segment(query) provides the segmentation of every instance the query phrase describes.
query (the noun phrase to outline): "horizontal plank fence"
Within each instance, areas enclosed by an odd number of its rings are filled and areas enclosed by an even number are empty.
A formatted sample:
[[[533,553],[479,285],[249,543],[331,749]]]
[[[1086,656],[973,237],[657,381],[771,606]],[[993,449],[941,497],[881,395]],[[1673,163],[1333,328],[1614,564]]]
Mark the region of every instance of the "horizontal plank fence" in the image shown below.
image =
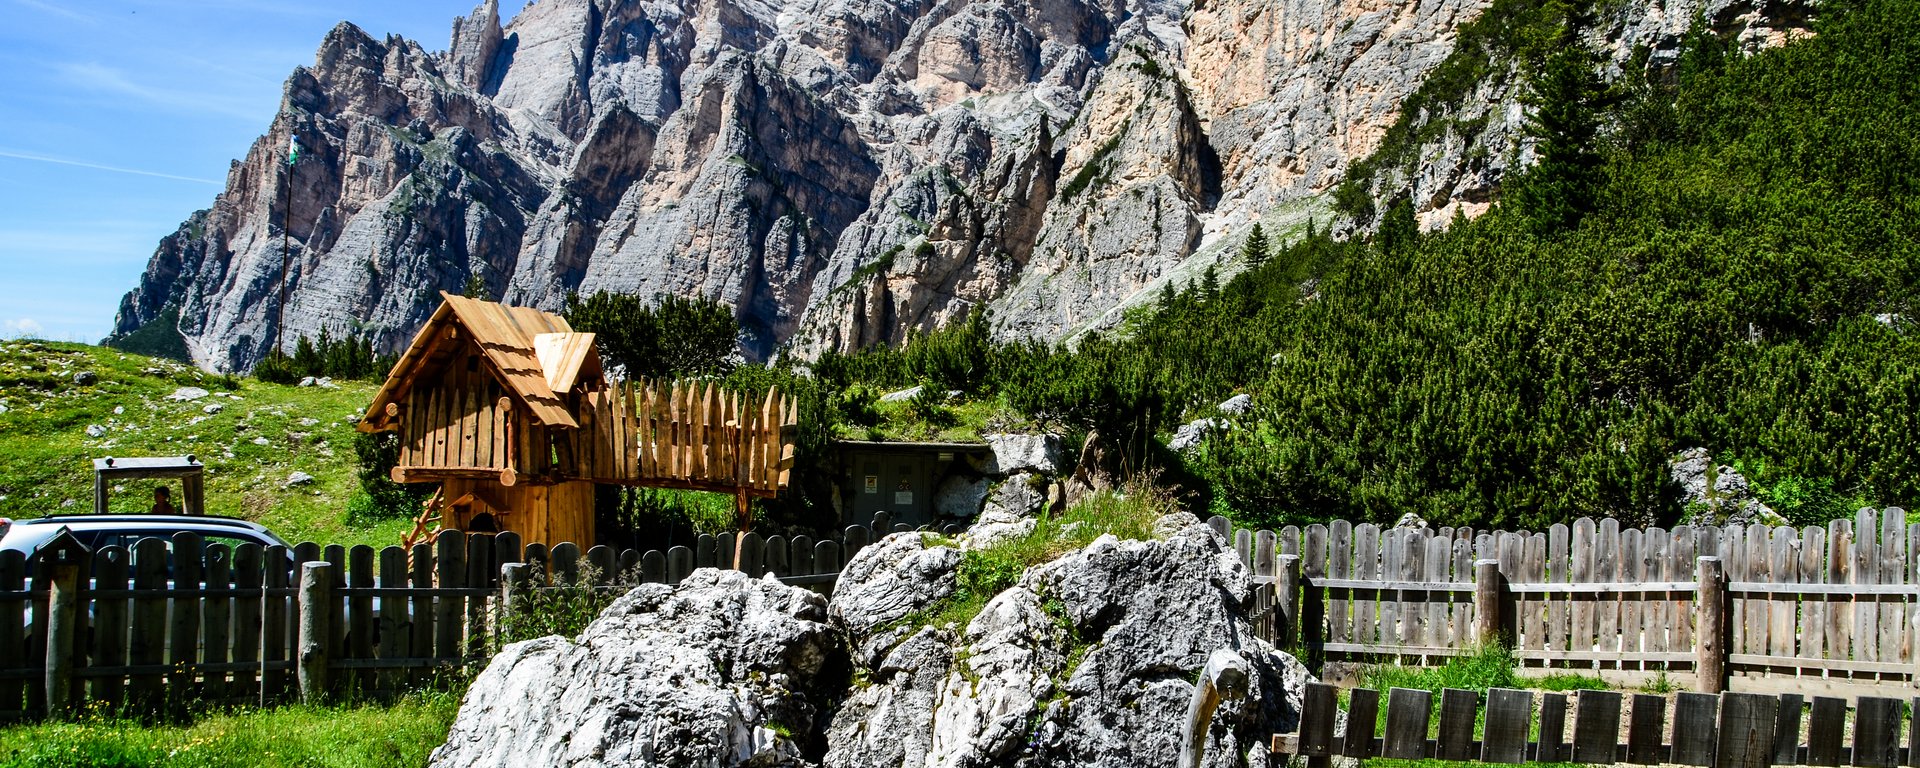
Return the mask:
[[[1358,663],[1442,664],[1449,657],[1475,651],[1491,634],[1502,637],[1523,667],[1575,670],[1627,685],[1664,675],[1695,689],[1720,690],[1700,680],[1701,667],[1736,691],[1816,693],[1852,697],[1882,691],[1881,684],[1918,681],[1920,627],[1920,524],[1909,524],[1903,509],[1860,510],[1855,518],[1802,529],[1760,526],[1623,528],[1617,520],[1584,518],[1540,532],[1383,526],[1338,521],[1276,531],[1236,529],[1223,517],[1210,520],[1261,584],[1275,585],[1256,611],[1266,638],[1335,668]],[[1699,576],[1703,563],[1715,563],[1718,580],[1704,585]],[[1703,636],[1703,621],[1722,621],[1715,638]],[[1498,616],[1479,616],[1484,602]],[[1716,605],[1699,605],[1706,591]]]
[[[1275,764],[1296,755],[1315,768],[1330,765],[1332,757],[1480,761],[1490,763],[1676,764],[1722,768],[1756,768],[1769,765],[1856,766],[1879,768],[1920,765],[1920,730],[1912,727],[1912,712],[1920,710],[1920,699],[1879,697],[1860,697],[1849,718],[1848,701],[1839,698],[1733,693],[1630,694],[1584,689],[1571,695],[1496,688],[1481,694],[1471,690],[1443,689],[1437,697],[1429,690],[1394,688],[1383,698],[1379,690],[1352,689],[1343,728],[1336,728],[1340,708],[1335,686],[1311,682],[1304,693],[1299,731],[1274,736]]]
[[[85,705],[149,713],[187,704],[270,704],[310,696],[385,696],[432,683],[435,675],[483,662],[497,646],[503,565],[525,563],[532,571],[533,587],[622,589],[643,582],[676,583],[698,568],[732,566],[734,534],[699,536],[692,545],[645,551],[520,543],[517,534],[445,534],[411,548],[304,544],[288,547],[209,542],[190,532],[84,553],[64,591],[46,562],[29,563],[18,551],[0,551],[0,719],[12,720]],[[887,532],[911,529],[880,515],[871,526],[848,526],[838,540],[744,534],[741,569],[828,591],[847,558]]]

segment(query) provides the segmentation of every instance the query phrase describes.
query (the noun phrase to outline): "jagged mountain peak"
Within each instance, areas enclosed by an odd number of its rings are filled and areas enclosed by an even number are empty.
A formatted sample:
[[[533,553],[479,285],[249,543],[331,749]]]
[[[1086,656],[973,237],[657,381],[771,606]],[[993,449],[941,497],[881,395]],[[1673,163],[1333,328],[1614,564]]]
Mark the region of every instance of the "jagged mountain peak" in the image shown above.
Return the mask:
[[[895,341],[986,306],[1001,336],[1059,338],[1113,321],[1118,308],[1216,261],[1252,222],[1294,223],[1325,207],[1325,195],[1353,161],[1372,152],[1425,75],[1452,52],[1454,28],[1483,12],[1489,0],[1440,0],[1417,4],[1316,0],[1127,3],[1120,0],[538,0],[502,23],[497,1],[487,0],[454,22],[446,51],[340,24],[288,81],[282,113],[234,170],[210,209],[161,241],[140,284],[122,303],[116,334],[175,319],[197,364],[244,370],[282,335],[369,334],[385,349],[401,347],[431,310],[438,292],[475,284],[508,301],[556,309],[570,292],[603,290],[709,296],[735,306],[745,352],[757,358],[785,345],[802,354]],[[1430,218],[1482,210],[1509,158],[1519,116],[1511,86],[1475,92],[1461,110],[1482,116],[1480,133],[1443,137],[1416,173],[1382,182],[1415,192]],[[1617,51],[1679,35],[1693,11],[1626,4],[1608,35]],[[1693,0],[1730,19],[1745,0]],[[299,136],[303,157],[289,170],[283,154],[290,136]]]

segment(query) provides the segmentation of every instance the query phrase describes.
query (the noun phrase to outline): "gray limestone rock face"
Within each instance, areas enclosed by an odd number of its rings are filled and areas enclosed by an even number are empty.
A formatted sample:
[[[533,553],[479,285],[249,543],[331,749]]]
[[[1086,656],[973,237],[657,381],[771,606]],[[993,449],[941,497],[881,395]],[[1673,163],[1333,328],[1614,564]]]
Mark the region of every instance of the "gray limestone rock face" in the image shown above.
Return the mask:
[[[827,732],[828,749],[822,765],[873,768],[924,766],[931,757],[935,711],[953,663],[953,638],[942,628],[924,627],[894,648],[877,666],[865,673],[865,684],[856,683],[855,690],[831,717]]]
[[[503,40],[503,32],[500,24],[497,0],[484,0],[469,17],[455,19],[453,23],[452,42],[447,55],[452,75],[468,88],[478,91],[488,86],[488,77]]]
[[[731,571],[701,569],[677,586],[645,584],[616,600],[576,639],[548,637],[509,645],[496,656],[470,687],[445,744],[434,751],[430,764],[436,768],[483,768],[534,765],[585,767],[618,765],[799,767],[812,765],[789,734],[811,734],[817,710],[804,694],[837,651],[832,629],[826,624],[826,601],[815,593]]]
[[[925,386],[916,386],[908,388],[894,391],[883,394],[878,398],[878,402],[892,403],[909,401],[920,394],[923,390]]]
[[[894,342],[987,310],[998,338],[1066,339],[1117,323],[1126,310],[1217,265],[1223,279],[1244,266],[1232,254],[1255,221],[1279,233],[1320,215],[1350,164],[1376,151],[1407,100],[1454,49],[1456,27],[1479,17],[1491,0],[1441,0],[1385,6],[1348,0],[1152,0],[1134,5],[1103,0],[924,0],[690,4],[604,0],[539,0],[502,19],[497,0],[486,0],[454,24],[445,52],[341,23],[286,83],[280,114],[231,171],[225,189],[158,243],[136,288],[121,300],[114,335],[154,327],[178,333],[199,366],[246,371],[275,343],[354,329],[387,353],[404,347],[446,292],[476,284],[500,300],[554,310],[575,290],[706,296],[735,310],[744,358],[762,360],[784,346],[798,357]],[[1496,72],[1426,119],[1451,120],[1415,153],[1415,168],[1376,180],[1377,200],[1409,194],[1427,227],[1489,209],[1507,172],[1532,161],[1516,72]],[[1592,36],[1617,71],[1642,49],[1667,62],[1696,15],[1754,49],[1806,35],[1814,0],[1635,0],[1610,6]],[[285,149],[297,136],[302,158],[289,169]],[[289,288],[282,329],[277,286]]]
[[[1214,531],[1184,512],[1160,521],[1157,541],[1117,541],[1105,536],[1081,551],[1029,571],[1020,582],[1056,608],[1078,643],[1086,644],[1077,664],[1058,683],[1063,701],[1047,708],[1030,736],[1031,763],[1119,766],[1172,765],[1176,762],[1194,674],[1218,648],[1236,650],[1250,665],[1248,697],[1221,706],[1208,733],[1207,766],[1262,762],[1270,735],[1294,730],[1309,674],[1297,660],[1253,636],[1246,618],[1252,594],[1252,575]]]
[[[170,400],[187,402],[201,399],[206,397],[210,394],[207,390],[197,387],[179,387],[172,393],[166,396],[166,399]]]
[[[981,514],[983,505],[987,500],[991,483],[986,478],[955,475],[946,479],[935,492],[934,505],[936,513],[945,518],[973,518]]]
[[[1732,466],[1715,464],[1705,448],[1692,448],[1675,455],[1669,462],[1671,478],[1680,489],[1680,504],[1687,510],[1692,524],[1712,526],[1734,524],[1743,525],[1759,522],[1773,524],[1781,522],[1777,514],[1757,497],[1749,480]]]
[[[1058,434],[1010,434],[988,434],[985,438],[993,454],[992,465],[985,470],[990,474],[1009,475],[1025,472],[1036,472],[1046,474],[1059,474],[1068,467],[1064,441]]]
[[[1179,452],[1183,452],[1198,446],[1209,432],[1223,429],[1227,426],[1225,421],[1218,419],[1202,418],[1183,425],[1176,429],[1174,436],[1168,442],[1169,449]]]
[[[981,523],[1011,523],[1037,516],[1046,502],[1044,477],[1030,472],[1022,472],[1007,478],[995,486],[980,517]]]
[[[1222,704],[1207,731],[1206,766],[1264,765],[1270,735],[1295,729],[1308,672],[1299,662],[1251,635],[1247,618],[1253,594],[1252,576],[1217,535],[1191,515],[1179,514],[1159,521],[1152,541],[1120,541],[1106,535],[1084,549],[1028,570],[1014,586],[993,597],[956,637],[939,628],[925,627],[898,644],[831,720],[826,766],[1103,766],[1141,768],[1176,765],[1196,676],[1216,650],[1232,650],[1247,662],[1248,696]],[[893,738],[875,738],[880,726]],[[944,666],[944,680],[930,684]]]
[[[910,614],[928,608],[954,592],[961,551],[951,546],[928,546],[926,535],[916,532],[894,533],[860,550],[843,568],[834,587],[830,608],[832,623],[846,635],[854,650],[855,664],[870,669],[877,668],[892,648],[909,635],[911,630],[897,624]]]

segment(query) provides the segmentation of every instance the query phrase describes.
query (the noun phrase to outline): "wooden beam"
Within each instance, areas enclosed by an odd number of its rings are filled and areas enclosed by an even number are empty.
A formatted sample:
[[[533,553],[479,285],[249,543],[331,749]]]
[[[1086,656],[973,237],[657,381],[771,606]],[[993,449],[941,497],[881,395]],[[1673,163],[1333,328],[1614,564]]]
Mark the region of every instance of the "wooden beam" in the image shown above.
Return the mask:
[[[435,482],[458,478],[467,478],[496,480],[505,485],[512,485],[504,478],[512,471],[486,467],[473,466],[431,467],[415,467],[395,466],[389,476],[398,483]]]

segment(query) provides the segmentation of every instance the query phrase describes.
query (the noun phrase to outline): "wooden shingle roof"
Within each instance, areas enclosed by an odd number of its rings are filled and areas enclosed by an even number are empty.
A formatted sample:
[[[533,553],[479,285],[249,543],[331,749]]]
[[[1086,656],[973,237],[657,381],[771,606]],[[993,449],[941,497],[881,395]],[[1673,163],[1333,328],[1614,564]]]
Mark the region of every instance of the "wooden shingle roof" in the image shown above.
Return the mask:
[[[528,408],[537,424],[577,429],[579,423],[550,385],[536,350],[535,338],[544,334],[572,334],[572,330],[563,317],[531,308],[515,307],[455,295],[442,291],[443,303],[422,327],[374,397],[359,428],[369,431],[386,427],[386,410],[388,403],[402,403],[435,350],[442,344],[461,341],[462,332],[481,348],[487,369],[516,401]]]

